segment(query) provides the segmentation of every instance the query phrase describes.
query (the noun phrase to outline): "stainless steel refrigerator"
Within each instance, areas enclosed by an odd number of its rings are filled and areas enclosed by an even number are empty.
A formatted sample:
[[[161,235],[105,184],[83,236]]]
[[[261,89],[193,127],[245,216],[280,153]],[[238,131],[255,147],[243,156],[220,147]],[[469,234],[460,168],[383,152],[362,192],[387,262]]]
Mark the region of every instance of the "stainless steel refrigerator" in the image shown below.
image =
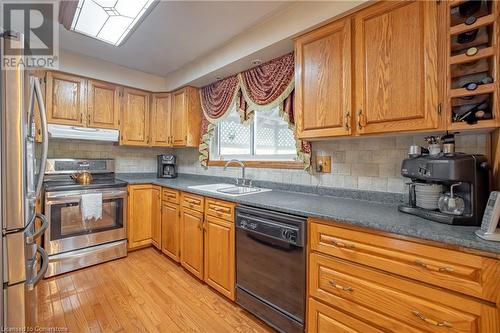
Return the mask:
[[[0,293],[1,321],[2,331],[6,329],[29,327],[35,325],[36,311],[36,284],[42,279],[48,264],[47,255],[37,242],[48,225],[44,216],[35,210],[37,197],[39,196],[42,185],[48,145],[46,117],[40,82],[35,76],[30,76],[22,64],[14,69],[2,69],[0,82],[1,96],[0,139],[0,203],[1,207],[0,222],[2,229],[0,252],[1,263],[0,267],[3,278],[3,293]],[[16,50],[15,56],[21,61],[24,38],[22,34],[13,32],[4,32],[1,36],[1,50],[2,62],[7,49]],[[35,147],[35,138],[34,111],[37,107],[39,109],[43,142],[40,147]],[[35,149],[40,157],[36,158]]]

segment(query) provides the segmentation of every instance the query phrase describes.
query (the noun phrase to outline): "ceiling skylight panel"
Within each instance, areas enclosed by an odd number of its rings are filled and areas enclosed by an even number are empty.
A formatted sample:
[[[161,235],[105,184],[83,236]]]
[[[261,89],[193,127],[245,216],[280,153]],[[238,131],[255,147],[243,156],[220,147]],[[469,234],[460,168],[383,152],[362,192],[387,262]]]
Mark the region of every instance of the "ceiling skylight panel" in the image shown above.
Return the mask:
[[[138,23],[142,20],[149,9],[152,9],[151,5],[158,1],[152,0],[79,0],[71,29],[75,31],[116,46],[120,45],[134,29]]]

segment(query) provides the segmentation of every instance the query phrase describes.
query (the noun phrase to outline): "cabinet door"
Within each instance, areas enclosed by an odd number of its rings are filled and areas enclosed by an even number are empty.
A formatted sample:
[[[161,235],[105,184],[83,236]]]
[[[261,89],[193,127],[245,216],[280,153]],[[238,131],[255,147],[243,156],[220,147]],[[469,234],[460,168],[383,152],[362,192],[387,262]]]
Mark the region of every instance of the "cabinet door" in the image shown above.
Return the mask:
[[[125,87],[123,97],[123,111],[121,119],[121,144],[132,145],[146,146],[150,144],[149,131],[150,94],[144,91],[127,88]]]
[[[173,145],[181,146],[186,144],[186,140],[187,112],[186,113],[187,106],[186,89],[182,89],[172,93],[172,133]]]
[[[54,124],[84,126],[86,121],[86,99],[85,88],[86,82],[83,78],[66,74],[54,72],[47,72],[46,99],[46,109],[48,122]]]
[[[151,212],[152,222],[151,220],[152,226],[152,233],[151,237],[152,239],[152,243],[157,249],[161,250],[162,246],[162,220],[161,207],[162,209],[161,202],[161,188],[156,186],[152,187],[152,203],[151,208],[152,214]]]
[[[437,22],[437,1],[403,1],[401,2],[381,2],[361,11],[355,17],[356,49],[356,127],[359,134],[405,131],[437,128],[438,122],[437,49],[438,45]]]
[[[88,102],[87,115],[87,127],[113,129],[118,129],[120,105],[119,87],[110,83],[92,80],[88,80],[87,87],[87,98]]]
[[[328,332],[343,333],[347,333],[384,332],[361,321],[350,315],[323,304],[309,297],[308,306],[308,311],[307,332],[312,333],[324,333]]]
[[[330,24],[298,38],[295,45],[296,63],[296,93],[295,97],[298,132],[299,138],[318,138],[347,135],[351,134],[351,93],[352,89],[351,82],[351,19],[344,19]]]
[[[189,209],[181,208],[181,249],[180,253],[181,265],[193,274],[200,279],[203,279],[203,235],[203,213]]]
[[[205,272],[205,282],[212,287],[233,301],[235,298],[234,286],[235,282],[235,244],[234,223],[230,222],[211,216],[206,216],[204,227],[205,237],[204,252]]]
[[[152,217],[153,213],[152,208],[153,204],[152,185],[131,185],[129,188],[129,197],[128,208],[129,212],[128,217],[128,245],[129,249],[132,249],[149,245],[151,244],[152,230]]]
[[[180,214],[180,209],[178,204],[173,204],[164,202],[162,206],[162,252],[177,262],[181,261],[180,260],[180,233],[180,220],[179,222]]]
[[[171,98],[171,94],[167,93],[160,94],[154,94],[153,97],[152,109],[151,122],[151,132],[152,142],[151,140],[153,146],[167,146],[167,147],[172,145],[171,129],[172,125],[172,115]]]

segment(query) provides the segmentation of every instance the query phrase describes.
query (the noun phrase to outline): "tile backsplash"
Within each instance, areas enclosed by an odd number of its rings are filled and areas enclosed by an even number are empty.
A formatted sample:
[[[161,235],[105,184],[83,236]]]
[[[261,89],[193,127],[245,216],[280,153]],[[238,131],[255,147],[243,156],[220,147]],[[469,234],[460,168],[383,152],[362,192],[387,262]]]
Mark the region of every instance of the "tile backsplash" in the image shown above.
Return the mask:
[[[408,145],[414,144],[424,144],[423,135],[411,136],[380,137],[360,138],[343,138],[313,143],[313,159],[316,154],[332,155],[332,173],[327,174],[309,173],[302,170],[262,169],[247,168],[247,175],[250,179],[305,185],[333,187],[399,193],[405,193],[404,179],[400,175],[401,160],[407,156]],[[198,159],[198,150],[194,148],[171,149],[118,146],[111,143],[70,140],[51,140],[49,147],[49,157],[70,158],[114,158],[116,162],[116,171],[121,173],[132,172],[156,172],[156,154],[174,153],[178,159],[178,172],[193,174],[219,176],[236,177],[240,175],[239,168],[232,167],[225,170],[221,167],[210,167],[206,169],[200,166]],[[488,134],[457,135],[456,141],[457,151],[468,153],[475,153],[488,155]]]
[[[322,186],[399,193],[405,193],[404,178],[400,176],[401,161],[407,156],[408,146],[412,144],[424,144],[424,135],[416,136],[377,137],[363,138],[346,138],[317,142],[313,142],[313,161],[316,154],[328,155],[332,156],[332,172],[328,174],[318,174],[314,170],[310,173],[300,170],[264,169],[247,169],[247,177],[257,180],[290,183],[302,185]],[[225,170],[221,167],[210,167],[206,169],[200,166],[198,160],[198,151],[194,149],[175,149],[179,161],[178,169],[180,173],[184,173],[234,177],[240,176],[240,168],[229,168]],[[461,152],[483,154],[487,155],[487,146],[488,134],[472,134],[470,135],[459,135],[456,139],[456,150]]]
[[[156,155],[169,153],[170,149],[160,148],[134,147],[126,146],[119,146],[109,142],[105,142],[78,140],[70,140],[54,139],[49,141],[49,147],[48,158],[110,158],[115,159],[115,164],[116,172],[120,173],[133,172],[156,172],[157,165],[156,160]]]

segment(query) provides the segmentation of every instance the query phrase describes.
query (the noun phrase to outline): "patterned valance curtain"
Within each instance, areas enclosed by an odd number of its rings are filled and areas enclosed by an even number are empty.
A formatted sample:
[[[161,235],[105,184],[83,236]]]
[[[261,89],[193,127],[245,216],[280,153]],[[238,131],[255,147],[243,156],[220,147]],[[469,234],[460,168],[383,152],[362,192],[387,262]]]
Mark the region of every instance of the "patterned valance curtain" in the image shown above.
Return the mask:
[[[202,141],[199,148],[201,165],[207,166],[209,158],[209,146],[216,124],[224,119],[231,107],[235,103],[243,123],[252,120],[254,112],[279,107],[280,114],[287,122],[296,136],[294,117],[294,55],[290,53],[248,70],[205,87],[200,90],[202,108],[204,115],[201,132]],[[303,161],[305,170],[310,168],[311,146],[309,142],[297,140],[297,152],[299,159]]]

